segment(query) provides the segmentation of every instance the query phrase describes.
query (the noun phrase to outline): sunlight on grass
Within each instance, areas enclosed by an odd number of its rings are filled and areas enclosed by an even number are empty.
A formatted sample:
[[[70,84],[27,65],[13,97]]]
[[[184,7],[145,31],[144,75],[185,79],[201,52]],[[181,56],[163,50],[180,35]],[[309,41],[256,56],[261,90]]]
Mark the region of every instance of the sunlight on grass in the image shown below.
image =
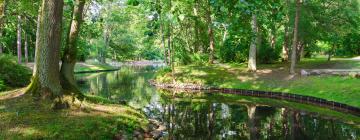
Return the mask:
[[[209,66],[195,66],[197,65],[181,66],[176,68],[177,75],[176,76],[176,83],[181,84],[188,83],[193,84],[220,87],[223,88],[230,88],[256,90],[271,91],[294,93],[296,94],[312,96],[360,107],[360,80],[348,77],[330,76],[321,76],[303,77],[297,76],[289,79],[287,65],[279,63],[280,64],[264,65],[260,65],[259,68],[267,68],[262,70],[260,69],[258,73],[254,74],[241,70],[246,69],[246,65],[226,64],[221,64]],[[360,62],[345,60],[327,61],[326,58],[317,58],[313,59],[305,59],[301,62],[300,62],[298,67],[311,68],[330,66],[333,67],[355,68],[360,65]],[[156,81],[167,83],[172,82],[171,75],[167,73],[156,76]]]
[[[120,132],[131,135],[136,128],[144,128],[148,122],[146,118],[142,113],[127,106],[115,105],[97,98],[90,100],[81,103],[81,107],[77,105],[68,110],[56,111],[50,110],[48,101],[39,103],[33,100],[29,94],[16,97],[10,96],[7,99],[0,102],[0,107],[5,109],[0,109],[0,139],[6,138],[7,139],[112,139],[114,135]],[[105,104],[96,104],[89,101],[96,101],[101,100]],[[79,104],[76,101],[75,104]]]

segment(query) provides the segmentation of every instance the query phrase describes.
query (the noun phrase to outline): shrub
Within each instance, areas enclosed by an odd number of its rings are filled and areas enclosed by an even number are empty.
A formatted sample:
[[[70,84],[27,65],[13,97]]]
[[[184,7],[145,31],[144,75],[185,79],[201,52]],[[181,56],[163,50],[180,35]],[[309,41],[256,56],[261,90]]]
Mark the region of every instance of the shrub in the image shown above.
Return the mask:
[[[3,81],[0,79],[0,91],[2,91],[6,89],[6,87]]]
[[[22,87],[27,85],[28,84],[29,84],[31,76],[31,70],[25,66],[17,64],[16,60],[14,57],[6,55],[0,55],[0,88],[2,90],[4,90],[4,87],[12,88],[15,87]],[[1,83],[1,80],[2,81],[4,82]],[[2,88],[1,86],[2,84]]]

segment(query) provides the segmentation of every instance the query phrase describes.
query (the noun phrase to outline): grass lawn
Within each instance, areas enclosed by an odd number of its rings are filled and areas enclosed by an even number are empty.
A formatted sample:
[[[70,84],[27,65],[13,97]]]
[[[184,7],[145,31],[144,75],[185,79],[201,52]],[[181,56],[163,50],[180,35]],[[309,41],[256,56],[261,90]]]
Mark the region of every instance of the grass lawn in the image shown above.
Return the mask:
[[[256,73],[248,73],[245,64],[219,64],[199,66],[198,65],[178,66],[175,71],[176,83],[188,83],[209,86],[213,86],[227,88],[245,89],[284,92],[312,96],[347,104],[358,107],[360,107],[360,79],[356,79],[348,77],[330,76],[309,76],[311,77],[292,76],[288,74],[289,69],[288,64],[278,63],[276,64],[259,65]],[[297,69],[298,73],[302,69],[317,69],[326,68],[337,69],[335,68],[344,69],[360,69],[360,61],[356,61],[345,59],[336,59],[333,61],[327,62],[325,58],[319,58],[317,59],[305,59],[296,66],[300,69]],[[160,69],[156,78],[157,82],[169,83],[173,81],[170,73]]]
[[[78,72],[96,71],[103,70],[109,70],[116,69],[115,67],[105,64],[95,64],[81,63],[77,63],[75,66],[75,73]]]
[[[146,117],[140,112],[129,107],[125,106],[104,103],[104,104],[95,103],[88,101],[84,101],[81,105],[70,109],[58,111],[54,111],[49,107],[50,103],[36,101],[29,95],[22,95],[23,90],[14,91],[5,93],[0,93],[0,139],[66,139],[70,140],[72,139],[76,140],[99,139],[113,139],[115,135],[120,134],[124,136],[128,135],[130,137],[135,129],[144,128],[147,124]],[[93,97],[91,99],[100,102],[102,101]]]

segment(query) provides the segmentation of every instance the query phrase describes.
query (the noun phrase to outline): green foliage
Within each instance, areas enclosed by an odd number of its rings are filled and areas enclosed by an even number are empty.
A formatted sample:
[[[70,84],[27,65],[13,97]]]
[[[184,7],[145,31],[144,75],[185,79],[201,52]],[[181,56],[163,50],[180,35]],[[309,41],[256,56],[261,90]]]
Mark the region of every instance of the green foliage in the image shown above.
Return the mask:
[[[219,57],[222,62],[234,62],[241,63],[246,61],[248,57],[249,46],[245,45],[230,39],[228,40],[226,40],[224,45],[223,46],[219,46]]]
[[[336,51],[336,55],[341,56],[349,56],[360,55],[360,33],[349,33],[344,39],[342,43],[342,45],[345,47],[342,47],[337,50]]]
[[[2,91],[6,89],[6,87],[3,80],[1,78],[0,81],[0,91]]]
[[[269,45],[265,44],[261,44],[263,45],[259,46],[258,50],[259,50],[257,54],[257,61],[261,63],[262,64],[268,64],[276,62],[278,62],[280,58],[281,48],[279,47],[271,48]]]
[[[0,55],[0,81],[3,81],[3,87],[4,85],[9,88],[20,87],[27,86],[25,85],[29,84],[31,75],[31,70],[28,68],[22,65],[17,64],[17,62],[15,58],[11,56],[5,55]],[[0,89],[4,89],[2,88],[0,88]]]

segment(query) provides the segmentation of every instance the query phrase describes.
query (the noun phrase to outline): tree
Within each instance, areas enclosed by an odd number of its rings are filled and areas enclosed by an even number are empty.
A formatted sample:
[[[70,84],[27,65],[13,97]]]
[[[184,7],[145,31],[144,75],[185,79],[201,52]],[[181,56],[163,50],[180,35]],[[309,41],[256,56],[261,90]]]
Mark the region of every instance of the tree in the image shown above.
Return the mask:
[[[296,0],[296,10],[294,26],[294,33],[292,49],[291,59],[290,74],[295,74],[295,67],[297,59],[296,56],[297,58],[296,52],[297,54],[298,38],[298,30],[299,22],[300,10],[301,2],[300,0]]]
[[[60,107],[57,105],[63,105],[62,96],[63,98],[63,92],[62,88],[60,84],[59,67],[59,56],[60,52],[61,36],[63,9],[63,4],[64,4],[62,0],[43,0],[41,6],[39,13],[38,19],[36,45],[36,50],[35,63],[32,80],[26,92],[31,94],[37,97],[41,97],[47,99],[53,99],[55,104],[55,108]]]
[[[211,13],[212,15],[211,11],[211,7],[210,0],[207,0],[208,6],[207,10],[206,11],[206,21],[208,26],[208,30],[209,44],[210,53],[209,58],[209,63],[212,64],[214,60],[215,43],[213,27],[212,22]]]
[[[85,2],[85,0],[76,0],[74,5],[72,18],[70,26],[70,30],[67,38],[63,56],[62,57],[62,63],[60,72],[62,88],[66,90],[74,93],[81,94],[79,90],[77,88],[74,73],[74,69],[77,59],[77,54],[78,50],[77,47],[77,43],[76,45],[79,35],[79,34],[83,20],[83,14]]]
[[[25,37],[24,35],[25,38],[24,43],[24,47],[25,59],[25,63],[28,63],[29,60],[28,55],[28,38],[26,34],[26,31],[25,33]]]
[[[253,35],[250,47],[249,54],[248,66],[248,70],[251,71],[255,72],[257,70],[256,63],[256,59],[257,45],[260,43],[258,43],[260,39],[259,37],[258,28],[257,18],[256,14],[253,13],[252,18],[252,23],[251,23]]]
[[[288,10],[285,10],[285,16],[284,29],[285,27],[284,32],[284,40],[282,50],[282,58],[284,62],[288,62],[289,56],[289,38],[290,34],[289,27],[289,14]],[[290,0],[285,0],[285,6],[288,7],[289,7]],[[290,8],[286,8],[284,9],[288,9]]]
[[[21,41],[22,39],[21,34],[22,30],[21,25],[21,17],[19,14],[18,18],[17,33],[17,49],[18,63],[20,64],[22,61],[22,46]]]
[[[1,40],[3,36],[3,32],[4,24],[3,26],[5,17],[6,4],[6,0],[0,0],[0,38]],[[0,43],[0,54],[4,53],[3,52],[3,45],[1,41]]]

